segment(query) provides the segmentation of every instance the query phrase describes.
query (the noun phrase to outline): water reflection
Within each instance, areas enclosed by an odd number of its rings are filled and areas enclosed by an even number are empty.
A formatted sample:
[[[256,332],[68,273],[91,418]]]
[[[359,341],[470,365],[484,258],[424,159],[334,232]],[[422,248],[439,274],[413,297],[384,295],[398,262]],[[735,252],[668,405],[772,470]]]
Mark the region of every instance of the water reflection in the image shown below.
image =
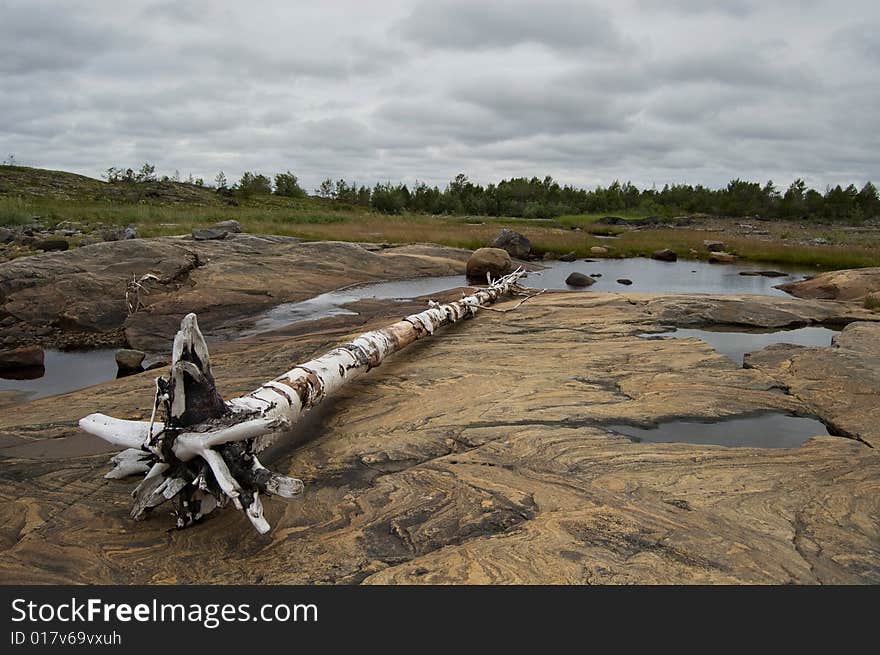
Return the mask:
[[[25,393],[28,399],[34,399],[79,389],[116,378],[117,366],[115,360],[115,349],[100,349],[87,351],[68,351],[46,350],[44,356],[44,371],[42,376],[34,379],[12,379],[0,378],[0,390],[13,390]]]
[[[679,420],[663,422],[652,428],[644,428],[621,424],[605,426],[611,431],[622,434],[638,441],[670,443],[674,442],[708,444],[737,447],[785,448],[798,446],[811,437],[829,435],[826,426],[818,420],[776,412],[768,412],[750,416],[708,421],[691,421]]]
[[[704,341],[719,353],[727,356],[739,365],[743,365],[745,353],[758,351],[772,344],[783,343],[807,346],[830,346],[832,338],[839,331],[823,327],[811,327],[797,329],[772,331],[744,330],[732,331],[724,329],[689,329],[681,328],[664,333],[639,335],[649,339],[666,337],[679,338],[698,338]]]
[[[661,262],[647,258],[628,258],[624,259],[600,259],[595,261],[555,262],[543,263],[548,269],[530,273],[526,283],[533,287],[560,289],[570,288],[563,283],[570,273],[579,272],[587,275],[598,273],[602,275],[595,284],[589,287],[589,291],[621,291],[621,286],[615,281],[622,277],[633,281],[633,285],[626,291],[633,292],[672,293],[741,294],[756,294],[791,297],[773,286],[807,276],[811,271],[781,269],[788,277],[772,278],[760,276],[742,276],[739,272],[755,270],[755,264],[712,264],[696,261]]]

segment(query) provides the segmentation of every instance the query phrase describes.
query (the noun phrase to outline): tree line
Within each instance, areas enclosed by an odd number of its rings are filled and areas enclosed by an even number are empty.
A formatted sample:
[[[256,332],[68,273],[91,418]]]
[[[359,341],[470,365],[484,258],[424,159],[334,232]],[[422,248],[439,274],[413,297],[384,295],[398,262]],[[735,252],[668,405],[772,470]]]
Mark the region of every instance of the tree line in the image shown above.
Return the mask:
[[[860,189],[854,185],[829,187],[822,193],[807,186],[803,179],[796,179],[783,192],[771,180],[763,184],[737,179],[731,180],[725,187],[714,189],[701,185],[667,184],[660,188],[640,189],[630,182],[616,182],[590,189],[560,184],[551,177],[517,177],[486,185],[475,183],[461,172],[443,188],[417,181],[411,188],[407,184],[386,182],[368,186],[344,180],[324,179],[313,194],[343,206],[361,207],[388,214],[412,213],[535,218],[551,218],[571,214],[589,214],[618,212],[663,215],[698,213],[723,216],[758,216],[768,218],[811,218],[860,220],[880,216],[880,197],[874,183],[866,182]],[[210,185],[191,176],[185,182],[215,188],[218,193],[243,198],[269,194],[304,199],[308,194],[290,170],[271,177],[247,170],[236,183],[230,184],[222,170]],[[146,163],[139,170],[110,168],[105,177],[110,183],[158,181],[153,165]],[[181,181],[178,172],[173,177],[163,176],[162,181]]]

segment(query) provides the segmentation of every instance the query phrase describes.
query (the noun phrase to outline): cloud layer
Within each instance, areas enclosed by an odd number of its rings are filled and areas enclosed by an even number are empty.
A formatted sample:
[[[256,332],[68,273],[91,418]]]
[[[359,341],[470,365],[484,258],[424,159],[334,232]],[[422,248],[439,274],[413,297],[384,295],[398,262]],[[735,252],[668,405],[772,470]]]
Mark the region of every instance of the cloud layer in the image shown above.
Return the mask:
[[[98,175],[109,166],[153,161],[164,174],[177,170],[211,179],[221,168],[232,180],[250,168],[268,173],[291,169],[311,188],[327,175],[367,183],[383,180],[423,180],[442,185],[461,170],[483,183],[512,175],[551,175],[580,187],[626,179],[642,186],[675,181],[719,185],[736,176],[785,184],[799,176],[815,186],[880,179],[879,11],[873,2],[713,0],[631,0],[615,3],[426,0],[371,3],[258,1],[225,6],[221,3],[0,0],[0,154],[13,153],[21,163]]]

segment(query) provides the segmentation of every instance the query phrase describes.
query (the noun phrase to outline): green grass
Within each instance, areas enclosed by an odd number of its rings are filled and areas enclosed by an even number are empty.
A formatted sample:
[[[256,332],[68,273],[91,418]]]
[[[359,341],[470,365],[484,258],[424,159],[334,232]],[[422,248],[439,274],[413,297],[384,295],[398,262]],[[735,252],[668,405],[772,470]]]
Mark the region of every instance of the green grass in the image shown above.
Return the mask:
[[[765,227],[773,233],[767,240],[731,236],[723,233],[679,228],[630,230],[623,226],[604,226],[596,223],[604,214],[567,215],[552,219],[470,216],[382,215],[361,207],[343,206],[325,199],[311,197],[296,199],[268,195],[236,200],[238,205],[227,205],[213,190],[172,183],[156,183],[148,185],[112,185],[72,174],[13,167],[0,167],[0,225],[21,225],[38,218],[48,227],[66,221],[92,226],[135,226],[142,237],[187,234],[194,228],[229,219],[239,220],[245,232],[295,236],[303,239],[401,243],[430,242],[471,249],[487,245],[501,229],[508,227],[524,233],[538,250],[559,254],[573,252],[580,257],[592,257],[590,248],[599,245],[609,248],[609,257],[648,255],[656,249],[671,248],[682,258],[705,259],[708,255],[702,244],[704,239],[723,239],[728,250],[747,260],[820,270],[880,265],[880,242],[873,240],[853,243],[849,232],[825,227],[804,230],[798,225],[769,221]],[[784,241],[786,234],[802,241],[821,236],[832,242],[826,246]],[[643,218],[644,212],[608,212],[629,219]],[[596,239],[596,235],[615,235],[620,237],[612,241]]]

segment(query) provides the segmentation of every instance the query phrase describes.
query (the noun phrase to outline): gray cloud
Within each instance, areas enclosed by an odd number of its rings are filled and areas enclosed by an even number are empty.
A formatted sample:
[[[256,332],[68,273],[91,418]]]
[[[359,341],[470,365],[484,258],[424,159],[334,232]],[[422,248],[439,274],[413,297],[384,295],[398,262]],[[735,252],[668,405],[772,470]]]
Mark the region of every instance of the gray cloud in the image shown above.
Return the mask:
[[[4,3],[0,8],[0,74],[19,75],[49,71],[75,70],[120,43],[118,38],[102,29],[103,20],[88,21],[82,16],[56,11],[52,3],[41,1]]]
[[[745,18],[752,14],[760,5],[759,0],[639,0],[639,5],[643,8],[662,11],[682,13],[699,14],[719,13],[739,18]]]
[[[247,5],[201,1],[115,3],[111,12],[102,0],[68,3],[0,0],[0,156],[12,151],[20,162],[96,175],[109,166],[154,161],[161,172],[191,173],[210,179],[222,168],[233,180],[245,170],[294,170],[310,189],[327,175],[370,184],[380,180],[423,180],[442,185],[461,170],[483,183],[512,175],[553,175],[562,181],[587,186],[627,178],[641,185],[687,182],[721,185],[734,176],[783,184],[800,175],[816,186],[880,178],[880,132],[877,29],[880,11],[868,0],[850,2],[846,12],[830,0],[805,3],[734,0],[711,2],[628,0],[617,2],[467,2],[390,0],[381,7],[353,0],[335,3],[268,1]]]
[[[538,3],[521,0],[487,0],[476,2],[465,0],[422,0],[399,26],[402,36],[424,46],[448,49],[481,50],[491,48],[505,48],[527,43],[538,44],[551,49],[605,49],[616,51],[622,47],[623,41],[615,26],[603,8],[571,0],[548,0]]]

